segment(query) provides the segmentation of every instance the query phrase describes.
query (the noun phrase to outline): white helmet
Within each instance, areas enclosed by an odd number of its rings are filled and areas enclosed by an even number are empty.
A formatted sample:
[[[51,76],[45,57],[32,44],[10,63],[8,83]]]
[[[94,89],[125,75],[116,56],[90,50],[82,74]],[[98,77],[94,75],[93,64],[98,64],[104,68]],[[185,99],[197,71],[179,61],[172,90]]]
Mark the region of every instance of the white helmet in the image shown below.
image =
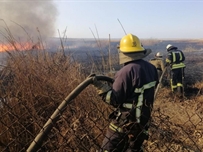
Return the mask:
[[[163,57],[163,54],[159,52],[157,52],[155,56],[158,57]]]
[[[166,47],[167,51],[170,47],[174,47],[170,44],[169,43]]]

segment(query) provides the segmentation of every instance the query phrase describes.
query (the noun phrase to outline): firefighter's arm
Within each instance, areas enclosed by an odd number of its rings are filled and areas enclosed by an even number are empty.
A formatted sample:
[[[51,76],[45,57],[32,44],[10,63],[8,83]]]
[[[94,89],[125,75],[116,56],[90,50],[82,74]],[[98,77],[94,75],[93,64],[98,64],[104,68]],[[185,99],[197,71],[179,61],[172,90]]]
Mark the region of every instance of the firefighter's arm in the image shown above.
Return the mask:
[[[111,88],[107,83],[103,83],[100,81],[94,80],[93,84],[96,89],[97,89],[97,93],[100,95],[102,95],[106,93],[110,90],[111,90]]]
[[[172,61],[172,54],[170,53],[168,53],[168,56],[165,61],[166,63],[166,65],[170,65],[170,64]]]
[[[112,89],[108,84],[101,81],[98,81],[95,76],[95,74],[92,74],[87,77],[94,77],[93,80],[92,84],[96,89],[99,96],[101,96],[103,101],[109,104],[110,104],[111,95]]]
[[[97,90],[98,95],[102,97],[102,100],[108,104],[111,104],[111,99],[112,89],[108,84],[104,83],[103,83],[100,81],[94,81],[93,86],[94,84],[94,86]]]
[[[185,57],[183,52],[181,50],[182,56],[182,61],[185,61]]]

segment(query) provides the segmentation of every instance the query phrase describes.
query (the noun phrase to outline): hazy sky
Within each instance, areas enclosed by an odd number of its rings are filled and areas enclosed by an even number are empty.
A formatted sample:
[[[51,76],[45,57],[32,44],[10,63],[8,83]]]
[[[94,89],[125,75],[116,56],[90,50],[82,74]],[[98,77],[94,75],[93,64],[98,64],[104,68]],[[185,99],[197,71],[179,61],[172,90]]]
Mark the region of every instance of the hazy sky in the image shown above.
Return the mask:
[[[56,23],[56,36],[59,36],[58,29],[62,35],[66,28],[66,37],[73,38],[92,38],[96,37],[103,38],[108,38],[110,33],[111,38],[120,38],[125,35],[123,28],[125,29],[126,33],[131,33],[136,35],[141,38],[153,38],[157,39],[166,38],[183,38],[187,39],[189,38],[196,39],[203,38],[203,0],[54,0],[58,10],[58,15]]]

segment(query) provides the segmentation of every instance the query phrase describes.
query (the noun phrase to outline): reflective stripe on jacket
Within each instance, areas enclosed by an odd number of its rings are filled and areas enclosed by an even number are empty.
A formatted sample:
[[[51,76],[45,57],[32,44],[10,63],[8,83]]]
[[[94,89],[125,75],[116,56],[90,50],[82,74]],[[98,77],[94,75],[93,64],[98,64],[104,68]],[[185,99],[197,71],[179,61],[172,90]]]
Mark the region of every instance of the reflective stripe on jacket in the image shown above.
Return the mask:
[[[185,57],[182,51],[178,50],[174,49],[176,50],[173,50],[169,51],[168,56],[168,58],[166,58],[166,62],[170,64],[171,65],[171,69],[184,68],[185,66],[186,65],[182,62],[185,60]]]
[[[155,87],[157,82],[156,81],[152,81],[154,82],[151,82],[147,84],[143,85],[144,86],[140,88],[136,88],[134,92],[137,93],[141,94],[138,96],[138,102],[136,106],[136,117],[137,123],[140,123],[141,112],[141,108],[143,104],[144,96],[143,97],[144,91],[147,89],[151,89],[149,88]],[[134,104],[128,103],[123,103],[123,107],[125,108],[132,109],[133,105]]]
[[[181,62],[182,63],[176,64],[172,64],[171,69],[184,68],[185,66],[185,64]]]

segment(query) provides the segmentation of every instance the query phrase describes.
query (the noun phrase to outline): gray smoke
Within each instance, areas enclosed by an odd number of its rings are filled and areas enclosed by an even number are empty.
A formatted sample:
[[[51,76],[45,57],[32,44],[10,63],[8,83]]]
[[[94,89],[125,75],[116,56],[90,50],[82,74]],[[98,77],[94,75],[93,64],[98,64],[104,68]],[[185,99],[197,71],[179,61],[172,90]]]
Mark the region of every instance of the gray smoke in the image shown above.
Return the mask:
[[[0,1],[0,32],[1,36],[7,34],[6,27],[8,27],[14,37],[23,38],[27,37],[27,33],[32,39],[39,38],[40,34],[42,38],[44,38],[54,36],[55,32],[56,32],[55,25],[56,18],[58,14],[57,9],[54,4],[55,3],[51,0],[8,0],[1,2],[1,0]]]

